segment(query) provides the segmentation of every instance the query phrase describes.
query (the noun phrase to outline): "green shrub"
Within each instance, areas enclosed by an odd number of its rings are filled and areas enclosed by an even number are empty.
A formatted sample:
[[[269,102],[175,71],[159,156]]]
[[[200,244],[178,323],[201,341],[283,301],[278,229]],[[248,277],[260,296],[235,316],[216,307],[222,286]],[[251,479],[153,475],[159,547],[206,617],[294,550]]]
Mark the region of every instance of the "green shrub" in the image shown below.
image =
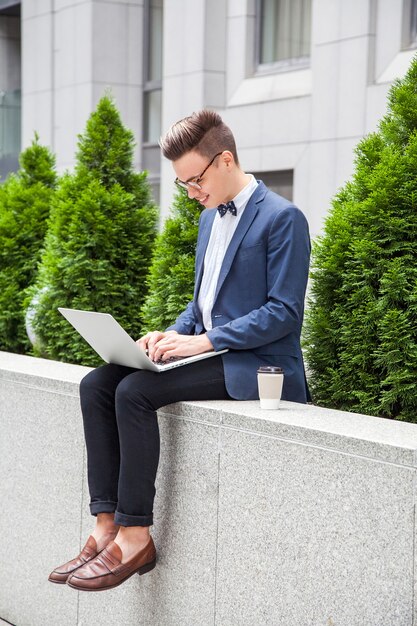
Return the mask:
[[[137,337],[141,335],[140,309],[147,291],[146,281],[156,229],[156,209],[151,200],[150,189],[145,173],[134,173],[132,161],[134,143],[132,133],[123,127],[120,117],[111,99],[106,96],[100,102],[88,121],[85,133],[79,138],[77,160],[74,174],[66,174],[61,180],[52,211],[37,284],[30,294],[34,311],[33,324],[38,342],[36,353],[56,359],[95,366],[100,361],[95,353],[56,310],[58,306],[106,312],[111,312],[132,336]]]
[[[142,309],[142,317],[144,330],[163,330],[174,322],[176,318],[184,309],[193,296],[195,255],[198,229],[198,222],[201,211],[201,205],[195,200],[189,199],[185,191],[179,189],[174,198],[172,216],[166,220],[162,232],[158,235],[148,279],[149,292]]]
[[[361,141],[356,151],[356,168],[353,178],[337,195],[325,224],[324,233],[317,241],[313,249],[311,300],[307,311],[304,337],[311,376],[310,383],[314,401],[321,405],[410,421],[417,421],[417,107],[417,60],[414,60],[406,77],[391,88],[387,114],[380,123],[378,131]]]
[[[47,148],[39,145],[37,135],[31,145],[20,154],[20,169],[18,173],[10,176],[0,188],[0,350],[22,353],[30,349],[30,344],[26,332],[23,305],[25,289],[34,282],[46,231],[48,217],[56,183],[55,163],[54,157]]]

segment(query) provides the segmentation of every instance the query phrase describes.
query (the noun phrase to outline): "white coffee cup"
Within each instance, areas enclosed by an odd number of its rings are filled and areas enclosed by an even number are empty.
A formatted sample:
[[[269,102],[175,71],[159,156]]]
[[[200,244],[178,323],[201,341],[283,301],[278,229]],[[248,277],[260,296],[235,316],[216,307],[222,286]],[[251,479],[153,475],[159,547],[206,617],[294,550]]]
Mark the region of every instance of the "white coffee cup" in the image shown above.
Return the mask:
[[[260,366],[257,373],[259,395],[260,399],[260,409],[275,409],[279,408],[283,386],[284,372],[282,368],[274,366]]]

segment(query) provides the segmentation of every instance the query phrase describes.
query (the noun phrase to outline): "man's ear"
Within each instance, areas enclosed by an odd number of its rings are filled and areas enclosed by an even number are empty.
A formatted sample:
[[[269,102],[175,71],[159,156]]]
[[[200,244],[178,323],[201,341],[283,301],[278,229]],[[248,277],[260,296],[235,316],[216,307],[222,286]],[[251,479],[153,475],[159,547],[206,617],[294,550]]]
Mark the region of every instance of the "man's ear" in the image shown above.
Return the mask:
[[[226,165],[228,167],[232,166],[235,163],[233,155],[230,151],[226,150],[222,152],[222,157],[221,157],[223,161]]]

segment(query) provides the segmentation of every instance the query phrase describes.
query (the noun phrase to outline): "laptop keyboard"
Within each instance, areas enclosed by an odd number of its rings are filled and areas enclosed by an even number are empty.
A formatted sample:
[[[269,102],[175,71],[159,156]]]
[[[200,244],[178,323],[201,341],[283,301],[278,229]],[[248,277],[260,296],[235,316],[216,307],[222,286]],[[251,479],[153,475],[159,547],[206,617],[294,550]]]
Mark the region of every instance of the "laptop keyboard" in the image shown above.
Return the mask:
[[[187,357],[179,356],[172,356],[165,360],[159,359],[155,361],[152,361],[157,365],[166,365],[185,358]]]

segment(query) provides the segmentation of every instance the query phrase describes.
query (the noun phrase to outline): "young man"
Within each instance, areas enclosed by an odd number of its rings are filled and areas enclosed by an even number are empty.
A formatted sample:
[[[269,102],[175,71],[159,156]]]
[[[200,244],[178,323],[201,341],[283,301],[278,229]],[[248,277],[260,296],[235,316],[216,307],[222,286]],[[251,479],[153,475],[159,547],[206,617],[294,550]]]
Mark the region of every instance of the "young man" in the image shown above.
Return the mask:
[[[269,190],[240,168],[233,134],[216,112],[202,111],[175,123],[161,141],[162,154],[172,161],[177,183],[206,208],[201,215],[196,254],[195,292],[193,300],[170,329],[148,333],[138,341],[155,360],[197,354],[210,350],[229,349],[226,353],[161,374],[114,365],[105,365],[88,374],[81,383],[80,393],[88,458],[88,472],[91,513],[96,516],[96,526],[79,556],[54,570],[49,577],[52,582],[65,583],[76,589],[89,591],[114,588],[136,572],[143,574],[155,566],[156,554],[149,528],[153,523],[154,486],[159,458],[159,434],[156,409],[180,400],[219,399],[257,399],[257,370],[260,365],[280,365],[284,370],[283,399],[305,403],[308,394],[300,345],[300,336],[309,263],[310,245],[306,219],[294,205]]]

